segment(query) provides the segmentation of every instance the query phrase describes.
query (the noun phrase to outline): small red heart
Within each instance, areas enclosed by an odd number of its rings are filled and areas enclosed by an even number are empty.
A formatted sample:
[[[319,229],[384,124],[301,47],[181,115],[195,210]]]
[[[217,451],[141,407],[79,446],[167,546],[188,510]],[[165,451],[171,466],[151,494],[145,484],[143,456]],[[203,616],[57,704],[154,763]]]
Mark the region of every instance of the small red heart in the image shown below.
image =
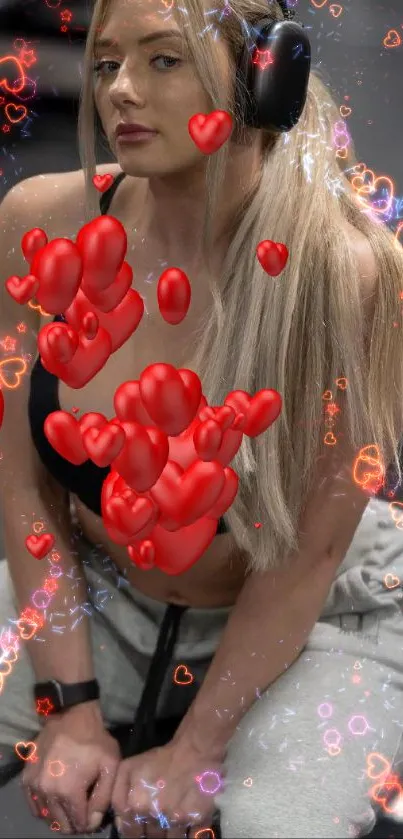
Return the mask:
[[[168,575],[178,575],[187,571],[198,561],[215,537],[217,529],[217,522],[205,517],[196,521],[190,526],[181,528],[174,532],[170,532],[158,524],[153,528],[151,539],[155,552],[155,566]],[[135,540],[133,546],[134,550],[139,550],[140,543]]]
[[[45,231],[40,228],[34,228],[24,234],[21,240],[21,247],[25,260],[30,264],[37,251],[48,243],[48,239]]]
[[[176,667],[174,674],[173,680],[175,684],[182,685],[190,684],[193,682],[194,678],[191,672],[187,669],[186,665],[181,664]]]
[[[160,508],[161,515],[176,522],[182,527],[187,526],[206,515],[219,498],[225,485],[225,475],[222,465],[216,461],[206,462],[197,459],[185,472],[180,466],[172,461],[168,461],[161,475],[150,491],[150,495]]]
[[[172,267],[165,270],[160,276],[157,287],[157,295],[159,310],[165,321],[173,325],[179,324],[185,317],[188,311],[191,299],[191,287],[187,275],[180,269]]]
[[[265,272],[271,276],[278,276],[283,270],[287,262],[289,253],[287,248],[284,244],[274,242],[270,240],[264,240],[259,243],[256,250],[258,259]]]
[[[116,390],[114,396],[114,406],[117,416],[120,421],[137,422],[145,426],[156,426],[156,425],[146,410],[141,399],[139,384],[137,380],[123,382]]]
[[[87,429],[92,428],[100,429],[107,424],[108,420],[103,414],[96,412],[86,412],[81,418],[78,422],[80,433],[82,438]]]
[[[53,534],[47,533],[42,533],[40,536],[32,534],[26,538],[25,543],[27,550],[37,559],[43,559],[50,551],[54,544],[55,540]]]
[[[77,349],[79,342],[79,337],[76,331],[64,323],[52,323],[47,334],[47,342],[55,361],[64,364],[68,363],[73,357]]]
[[[141,399],[147,411],[152,418],[165,433],[171,436],[175,436],[184,431],[194,418],[199,407],[202,393],[201,381],[195,372],[187,369],[177,370],[173,365],[162,363],[157,363],[147,366],[140,375],[139,384]]]
[[[102,468],[110,465],[113,460],[117,458],[123,447],[125,442],[125,433],[122,427],[116,423],[108,423],[101,428],[89,427],[82,434],[82,439],[85,450],[92,461],[98,466]]]
[[[49,331],[55,324],[47,324],[40,330],[37,341],[42,363],[46,370],[73,388],[81,388],[93,378],[105,364],[112,351],[111,339],[108,332],[100,326],[95,337],[90,340],[80,333],[78,346],[71,361],[67,363],[60,363],[54,356],[47,340]]]
[[[194,433],[193,439],[195,448],[200,459],[207,461],[215,459],[216,455],[220,448],[223,438],[223,433],[219,424],[214,419],[208,419],[198,425]]]
[[[44,423],[44,433],[48,441],[58,454],[74,465],[78,466],[88,460],[88,456],[82,442],[80,428],[79,424],[75,418],[65,411],[59,410],[48,415]]]
[[[131,490],[130,497],[125,497],[122,495],[114,495],[106,502],[105,509],[105,515],[111,525],[115,527],[122,532],[127,533],[131,540],[139,533],[147,528],[151,532],[158,518],[158,509],[151,499],[143,496],[139,496]]]
[[[109,313],[120,304],[133,283],[133,271],[131,267],[127,262],[124,262],[111,285],[103,290],[98,289],[97,286],[93,286],[84,280],[81,285],[80,291],[89,301],[88,305],[94,304],[101,312]]]
[[[66,319],[78,332],[82,327],[82,322],[85,315],[88,311],[94,311],[98,319],[100,326],[108,332],[111,342],[111,352],[116,352],[134,332],[137,328],[144,314],[144,302],[135,289],[129,289],[120,303],[111,311],[106,313],[96,308],[83,293],[80,288],[71,306],[65,312]]]
[[[237,411],[242,412],[246,417],[246,422],[242,432],[250,437],[255,437],[259,435],[269,428],[280,414],[282,406],[282,399],[279,393],[272,389],[261,389],[252,398],[247,392],[239,390],[231,392],[226,398],[224,402]]]
[[[22,305],[28,303],[34,296],[39,286],[39,281],[34,275],[29,274],[22,278],[16,276],[12,276],[7,279],[5,283],[5,287],[12,298],[18,303]]]
[[[80,253],[76,245],[67,238],[59,238],[51,241],[41,248],[37,250],[31,264],[31,272],[39,281],[39,287],[36,293],[36,299],[40,306],[49,314],[59,314],[64,312],[71,304],[79,288],[82,278],[83,265]]]
[[[100,215],[83,226],[78,233],[76,240],[76,245],[83,261],[82,282],[103,291],[112,284],[123,262],[127,248],[127,235],[124,227],[120,221],[113,216],[107,215]],[[65,311],[66,307],[58,311]]]
[[[208,512],[207,516],[217,521],[224,515],[232,504],[238,492],[239,478],[236,472],[230,467],[224,467],[225,479],[225,484],[221,493],[218,499],[211,509]]]
[[[18,757],[23,760],[26,761],[36,762],[37,758],[36,756],[37,746],[35,742],[31,741],[26,742],[24,741],[20,741],[15,744],[15,751]]]
[[[198,113],[191,117],[188,124],[188,131],[193,141],[202,153],[209,155],[217,151],[225,142],[229,137],[232,131],[233,123],[230,114],[222,110],[217,110],[207,114]]]
[[[102,193],[109,189],[114,181],[114,177],[109,173],[104,175],[96,174],[92,179],[93,184],[98,191]]]
[[[149,570],[155,566],[155,549],[151,540],[145,540],[140,543],[138,552],[132,545],[128,545],[128,553],[132,562],[142,570]]]
[[[165,433],[158,428],[150,427],[145,427],[135,422],[121,422],[121,426],[125,434],[125,443],[118,457],[113,460],[112,468],[119,473],[130,487],[138,492],[145,492],[158,480],[168,460],[169,446],[168,439]]]

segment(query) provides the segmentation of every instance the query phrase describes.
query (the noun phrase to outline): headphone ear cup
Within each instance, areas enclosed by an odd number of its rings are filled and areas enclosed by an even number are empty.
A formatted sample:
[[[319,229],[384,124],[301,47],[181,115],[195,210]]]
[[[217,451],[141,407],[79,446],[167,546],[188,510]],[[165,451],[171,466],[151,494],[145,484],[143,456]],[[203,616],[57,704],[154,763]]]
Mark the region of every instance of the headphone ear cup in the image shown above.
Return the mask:
[[[244,125],[277,133],[288,132],[298,123],[306,101],[311,62],[311,47],[309,38],[302,26],[292,21],[284,21],[274,22],[269,19],[262,19],[252,28],[256,36],[251,49],[245,44],[237,68],[235,101],[238,114]]]

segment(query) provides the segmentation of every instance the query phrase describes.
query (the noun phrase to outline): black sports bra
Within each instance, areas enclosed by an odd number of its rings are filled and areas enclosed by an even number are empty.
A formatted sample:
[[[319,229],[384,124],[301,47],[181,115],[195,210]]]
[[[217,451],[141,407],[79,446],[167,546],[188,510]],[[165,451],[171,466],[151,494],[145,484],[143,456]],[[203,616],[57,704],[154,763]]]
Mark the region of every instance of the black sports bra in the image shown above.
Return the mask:
[[[60,409],[58,390],[58,378],[43,367],[39,355],[31,371],[28,411],[32,438],[41,460],[53,477],[69,492],[76,495],[85,506],[98,515],[101,516],[101,497],[102,485],[110,470],[110,467],[102,468],[97,466],[90,460],[79,466],[73,465],[55,451],[48,441],[43,430],[45,420],[49,414]],[[120,173],[115,179],[111,187],[100,197],[100,206],[101,214],[107,214],[114,194],[125,173]],[[229,531],[222,517],[218,523],[217,534]],[[53,321],[63,321],[63,315],[57,315]]]

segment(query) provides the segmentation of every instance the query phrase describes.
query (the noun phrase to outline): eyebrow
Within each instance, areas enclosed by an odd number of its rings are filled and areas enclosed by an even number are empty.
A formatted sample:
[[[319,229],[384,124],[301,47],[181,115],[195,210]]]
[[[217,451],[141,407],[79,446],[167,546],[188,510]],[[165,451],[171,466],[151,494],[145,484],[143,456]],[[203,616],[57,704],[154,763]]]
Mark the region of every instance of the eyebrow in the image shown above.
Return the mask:
[[[168,30],[161,30],[150,33],[144,36],[138,40],[138,44],[141,45],[168,38],[174,38],[182,41],[182,37],[179,31],[174,29]],[[109,38],[101,38],[94,41],[94,49],[117,47],[117,41]]]

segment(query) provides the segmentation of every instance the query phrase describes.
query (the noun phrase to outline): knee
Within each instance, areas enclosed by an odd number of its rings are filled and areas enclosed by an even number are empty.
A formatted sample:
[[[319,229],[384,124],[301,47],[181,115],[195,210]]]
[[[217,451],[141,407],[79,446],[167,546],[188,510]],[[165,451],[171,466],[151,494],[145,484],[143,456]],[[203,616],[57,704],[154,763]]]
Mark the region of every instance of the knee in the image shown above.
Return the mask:
[[[299,785],[297,774],[292,782],[271,784],[269,779],[253,780],[246,777],[241,783],[232,786],[229,782],[215,800],[216,805],[220,812],[220,822],[222,839],[248,839],[252,836],[257,839],[321,839],[325,836],[329,839],[354,839],[368,835],[375,824],[376,819],[373,809],[367,804],[360,808],[358,803],[354,814],[346,815],[347,807],[334,812],[326,797],[319,788],[307,791],[302,779]]]

